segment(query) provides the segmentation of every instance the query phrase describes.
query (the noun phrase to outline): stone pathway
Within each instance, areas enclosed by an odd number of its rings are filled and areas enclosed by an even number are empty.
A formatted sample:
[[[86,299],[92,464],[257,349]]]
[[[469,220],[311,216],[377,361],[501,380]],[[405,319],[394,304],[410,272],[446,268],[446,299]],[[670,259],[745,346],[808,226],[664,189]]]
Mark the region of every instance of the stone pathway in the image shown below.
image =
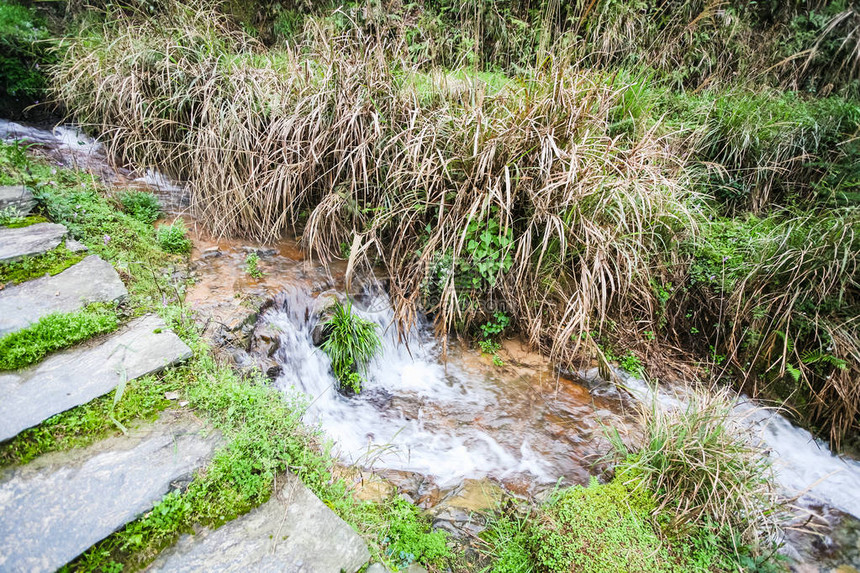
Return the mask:
[[[9,208],[14,208],[19,216],[25,216],[29,214],[36,205],[36,201],[33,196],[31,191],[22,185],[17,186],[0,186],[0,212]]]
[[[173,547],[161,554],[148,570],[153,573],[187,573],[213,571],[237,573],[251,571],[259,573],[335,573],[356,571],[366,563],[370,556],[365,543],[352,528],[338,517],[294,476],[289,474],[283,478],[285,482],[267,503],[216,530],[205,530],[194,535],[186,535]]]
[[[59,246],[67,234],[66,226],[52,223],[38,223],[26,227],[18,228],[0,228],[0,262],[11,262],[26,256],[42,254]]]
[[[133,431],[129,435],[104,440],[85,450],[50,454],[23,466],[5,471],[0,486],[0,571],[52,572],[70,561],[90,547],[148,510],[177,484],[189,482],[193,471],[208,460],[219,440],[218,434],[206,434],[203,424],[188,414],[166,412],[156,424]]]
[[[0,336],[25,328],[48,314],[59,312],[66,313],[79,310],[88,304],[96,302],[119,302],[127,296],[127,291],[120,278],[111,265],[96,255],[92,255],[58,274],[37,279],[5,289],[0,292]]]
[[[25,465],[0,469],[0,572],[45,572],[57,570],[106,537],[152,508],[164,495],[189,483],[195,470],[205,466],[222,440],[188,411],[166,411],[157,422],[134,428],[126,435],[105,439],[87,448],[47,454]],[[214,531],[206,530],[180,540],[177,546],[166,551],[150,569],[154,571],[272,571],[323,573],[356,572],[370,557],[363,540],[294,476],[285,476],[277,494],[266,504]],[[150,315],[130,322],[118,331],[48,356],[41,362],[19,371],[0,373],[0,441],[5,441],[57,414],[114,391],[118,384],[155,372],[189,358],[193,352],[156,316]],[[50,313],[76,311],[93,302],[120,302],[129,293],[111,264],[93,254],[55,276],[46,276],[0,290],[0,337],[27,327]],[[0,264],[49,251],[65,241],[70,251],[87,249],[68,236],[66,227],[46,222],[17,229],[0,228]],[[0,187],[0,208],[12,207],[24,215],[34,207],[32,195],[23,187]]]
[[[0,374],[0,441],[13,437],[24,429],[37,425],[51,416],[87,402],[111,391],[123,380],[129,381],[159,371],[168,366],[189,358],[193,353],[164,323],[159,317],[150,315],[134,321],[113,335],[53,355],[31,368],[8,374]]]

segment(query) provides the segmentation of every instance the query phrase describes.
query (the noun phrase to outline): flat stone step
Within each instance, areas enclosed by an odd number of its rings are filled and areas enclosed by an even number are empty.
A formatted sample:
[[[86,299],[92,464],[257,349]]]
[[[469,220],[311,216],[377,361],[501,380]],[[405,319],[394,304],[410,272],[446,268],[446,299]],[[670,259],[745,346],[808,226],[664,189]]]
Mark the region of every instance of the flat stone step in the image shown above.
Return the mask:
[[[57,312],[71,312],[79,310],[89,303],[119,301],[127,296],[127,291],[119,276],[110,264],[96,255],[91,255],[55,276],[47,276],[11,287],[0,291],[0,336],[26,327],[49,314]]]
[[[10,439],[26,428],[35,426],[54,415],[90,401],[113,390],[123,379],[130,380],[159,371],[168,366],[189,358],[193,352],[164,323],[158,316],[150,315],[133,321],[116,333],[50,356],[43,361],[27,369],[0,375],[0,441]]]
[[[104,440],[88,448],[46,455],[26,465],[5,470],[0,478],[0,571],[37,573],[54,571],[118,529],[147,511],[175,486],[188,482],[193,471],[208,460],[220,439],[216,433],[204,433],[204,425],[188,413],[167,412],[153,425],[132,430],[128,435]]]
[[[0,212],[11,207],[15,209],[19,216],[25,216],[29,214],[36,205],[36,201],[31,191],[23,185],[15,186],[0,186]]]
[[[56,248],[63,240],[67,233],[66,227],[62,225],[53,223],[37,223],[26,227],[16,228],[0,227],[0,263],[11,262],[26,256],[38,255]]]
[[[367,547],[359,535],[324,504],[293,475],[287,475],[284,483],[267,503],[215,530],[205,530],[194,535],[184,535],[176,545],[160,555],[146,571],[159,573],[176,572],[196,573],[203,571],[273,573],[354,573],[370,559]]]

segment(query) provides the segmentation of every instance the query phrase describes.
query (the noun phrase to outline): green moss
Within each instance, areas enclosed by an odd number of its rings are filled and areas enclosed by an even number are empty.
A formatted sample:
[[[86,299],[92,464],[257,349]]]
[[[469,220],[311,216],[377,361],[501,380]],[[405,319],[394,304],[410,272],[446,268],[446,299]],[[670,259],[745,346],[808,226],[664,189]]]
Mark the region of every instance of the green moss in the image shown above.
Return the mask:
[[[5,225],[6,227],[11,228],[22,228],[30,226],[35,224],[48,222],[48,219],[44,217],[39,215],[29,216],[18,219]]]
[[[169,378],[150,376],[129,381],[119,403],[114,409],[114,396],[110,394],[96,399],[86,404],[56,415],[37,426],[24,431],[11,440],[0,445],[0,465],[25,464],[45,453],[86,446],[110,435],[121,432],[111,419],[111,412],[115,420],[126,426],[132,425],[135,421],[155,419],[159,413],[172,403],[164,398],[165,392],[177,389],[176,381]]]
[[[70,313],[57,313],[44,316],[37,322],[24,329],[8,334],[0,339],[0,371],[22,368],[42,360],[48,353],[68,347],[97,335],[113,331],[119,326],[119,320],[114,306],[100,304],[93,304],[81,311]]]
[[[83,259],[85,255],[81,253],[73,253],[67,250],[63,244],[56,248],[41,255],[26,257],[10,263],[0,263],[0,284],[17,284],[47,275],[56,275]]]
[[[624,478],[617,477],[609,483],[599,485],[594,478],[588,487],[576,486],[559,491],[536,512],[523,515],[510,511],[496,519],[484,535],[496,558],[492,570],[497,573],[567,573],[571,571],[600,573],[608,571],[623,572],[678,572],[719,570],[716,544],[708,542],[694,531],[692,535],[674,538],[663,535],[654,514],[656,505],[653,495],[646,489],[631,489]]]

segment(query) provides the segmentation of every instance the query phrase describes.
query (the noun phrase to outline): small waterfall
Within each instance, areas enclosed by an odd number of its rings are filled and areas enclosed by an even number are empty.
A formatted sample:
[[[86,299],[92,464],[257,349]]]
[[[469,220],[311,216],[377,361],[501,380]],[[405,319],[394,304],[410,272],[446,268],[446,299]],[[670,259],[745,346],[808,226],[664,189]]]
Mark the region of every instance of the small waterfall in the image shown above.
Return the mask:
[[[393,313],[385,295],[375,295],[365,305],[355,304],[354,311],[377,324],[383,340],[383,351],[369,367],[364,388],[360,395],[348,399],[336,391],[328,357],[312,343],[312,333],[326,295],[315,298],[297,288],[284,293],[275,308],[267,312],[263,320],[280,332],[281,345],[276,357],[284,369],[276,384],[285,390],[295,388],[308,395],[311,402],[306,418],[308,422],[319,425],[334,442],[336,451],[345,461],[368,467],[414,472],[433,477],[439,487],[453,486],[468,478],[494,477],[500,480],[525,478],[532,483],[554,483],[577,458],[576,450],[540,447],[539,442],[553,441],[542,427],[541,421],[510,410],[519,396],[507,396],[498,382],[466,368],[455,358],[443,366],[438,345],[426,324],[418,324],[410,334],[408,346],[399,342],[393,325]]]

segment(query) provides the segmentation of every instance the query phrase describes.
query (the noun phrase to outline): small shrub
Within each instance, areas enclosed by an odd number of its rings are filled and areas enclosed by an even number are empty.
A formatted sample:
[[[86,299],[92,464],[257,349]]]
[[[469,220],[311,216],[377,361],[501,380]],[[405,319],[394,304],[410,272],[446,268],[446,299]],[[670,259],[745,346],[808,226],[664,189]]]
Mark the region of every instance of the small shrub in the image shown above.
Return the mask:
[[[398,496],[392,500],[390,508],[386,515],[388,525],[381,540],[386,552],[391,560],[401,568],[407,567],[412,563],[417,562],[429,565],[437,564],[451,553],[447,546],[447,533],[443,531],[430,531],[430,524],[417,507]]]
[[[49,34],[44,24],[33,9],[21,5],[10,3],[5,0],[0,0],[0,95],[31,98],[39,96],[45,87],[45,77],[40,68],[40,64],[48,63],[46,44]]]
[[[178,219],[169,225],[163,225],[158,228],[156,237],[159,244],[164,251],[175,254],[184,254],[189,252],[191,248],[191,241],[186,237],[187,229],[182,219]]]
[[[151,193],[143,191],[124,191],[118,197],[123,207],[124,211],[135,219],[143,223],[150,224],[155,222],[161,214],[161,209],[159,201],[157,197]]]
[[[0,211],[0,226],[12,226],[24,220],[25,216],[13,204]]]
[[[338,301],[334,306],[330,316],[323,324],[325,339],[321,347],[331,359],[334,373],[342,388],[349,389],[357,393],[361,391],[362,379],[360,372],[364,372],[368,363],[381,350],[381,342],[374,323],[353,314],[351,301],[344,305]]]
[[[264,275],[264,273],[258,266],[260,259],[258,253],[252,253],[247,256],[245,262],[245,270],[247,274],[256,279],[262,278]]]

